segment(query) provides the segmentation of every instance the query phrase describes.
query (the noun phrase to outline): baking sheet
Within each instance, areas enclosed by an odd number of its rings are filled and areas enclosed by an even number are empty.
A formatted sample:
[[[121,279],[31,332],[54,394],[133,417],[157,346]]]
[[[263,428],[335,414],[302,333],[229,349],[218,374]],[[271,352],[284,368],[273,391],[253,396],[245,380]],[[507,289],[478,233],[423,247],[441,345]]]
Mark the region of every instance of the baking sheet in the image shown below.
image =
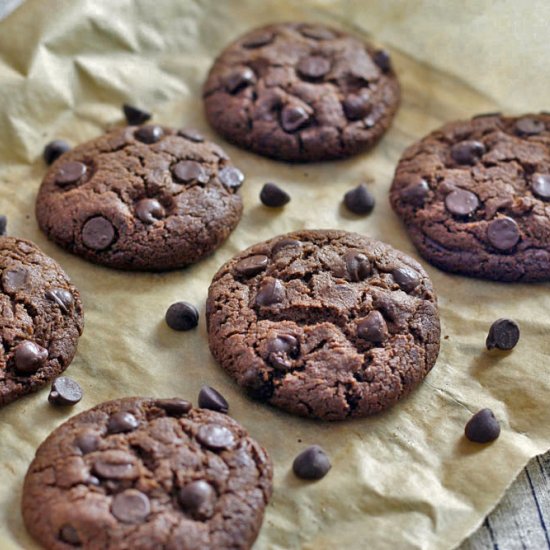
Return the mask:
[[[544,109],[550,82],[550,46],[545,22],[550,20],[550,4],[542,1],[485,0],[474,3],[425,1],[201,0],[119,0],[30,0],[0,24],[0,211],[8,215],[10,234],[32,239],[62,264],[82,293],[87,321],[76,358],[66,373],[81,383],[86,397],[72,410],[53,409],[47,402],[47,389],[0,410],[0,474],[0,546],[4,549],[36,547],[23,528],[19,507],[23,476],[38,444],[67,417],[107,399],[130,395],[181,396],[195,400],[200,386],[207,383],[221,390],[231,404],[231,413],[269,450],[275,465],[275,493],[255,549],[393,548],[452,548],[477,527],[527,461],[550,446],[549,378],[546,357],[550,352],[549,285],[504,285],[447,275],[424,263],[438,291],[442,322],[442,349],[437,365],[417,392],[388,412],[374,418],[338,423],[322,423],[296,418],[247,399],[211,358],[206,341],[204,306],[209,280],[224,261],[250,244],[293,229],[334,227],[367,233],[418,257],[386,200],[395,162],[406,145],[446,121],[484,111],[505,110],[512,112]],[[221,143],[248,177],[242,190],[245,206],[244,218],[227,243],[210,258],[188,269],[162,274],[129,274],[95,266],[61,251],[39,232],[33,213],[35,196],[45,168],[40,156],[45,142],[62,137],[74,144],[94,137],[110,126],[121,123],[120,105],[125,101],[152,109],[157,123],[194,126]],[[284,20],[315,20],[348,26],[389,47],[403,88],[403,103],[392,128],[373,152],[345,161],[310,165],[286,165],[255,156],[223,143],[206,124],[200,100],[200,86],[215,55],[228,41],[255,25]],[[320,443],[331,456],[333,467],[328,476],[317,484],[299,481],[290,472],[292,458],[307,445]],[[484,338],[492,320],[509,315],[520,323],[523,336],[513,353],[497,355],[484,352]],[[472,413],[490,406],[502,422],[502,437],[490,446],[477,446],[462,439],[463,428]],[[180,298],[201,306],[200,328],[190,333],[171,332],[162,321],[167,307]],[[366,219],[353,216],[340,207],[343,192],[365,180],[378,201],[374,213]],[[281,213],[261,206],[257,196],[264,181],[279,182],[293,197]]]

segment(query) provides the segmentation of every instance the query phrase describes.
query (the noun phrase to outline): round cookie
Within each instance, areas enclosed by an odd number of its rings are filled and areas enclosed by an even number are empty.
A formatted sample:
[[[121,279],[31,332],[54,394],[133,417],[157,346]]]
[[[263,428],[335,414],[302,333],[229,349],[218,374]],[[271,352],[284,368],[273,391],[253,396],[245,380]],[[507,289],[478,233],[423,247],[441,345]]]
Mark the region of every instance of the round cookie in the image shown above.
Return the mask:
[[[79,337],[83,330],[83,311],[79,293],[57,262],[45,255],[35,244],[25,240],[2,236],[0,242],[0,339],[2,344],[0,358],[0,407],[42,387],[62,373],[70,364],[75,354]]]
[[[392,206],[404,222],[415,245],[423,257],[441,269],[465,275],[503,281],[535,281],[550,280],[550,164],[550,114],[527,115],[517,118],[491,114],[477,117],[471,120],[450,123],[433,132],[407,149],[398,164],[390,194]]]
[[[154,271],[178,268],[196,262],[216,249],[229,235],[239,221],[242,211],[242,202],[236,191],[245,177],[233,166],[221,148],[207,141],[195,130],[175,130],[159,126],[148,126],[119,128],[63,154],[49,169],[42,183],[36,203],[36,215],[41,228],[49,238],[68,250],[93,262],[121,269]]]
[[[367,416],[384,410],[404,396],[426,376],[435,363],[439,349],[440,329],[436,297],[429,277],[417,262],[386,244],[355,233],[326,230],[305,230],[273,238],[251,247],[227,262],[215,276],[209,290],[206,310],[210,349],[221,366],[256,398],[298,415],[330,420]]]
[[[137,550],[163,548],[167,550],[250,549],[260,529],[266,504],[271,494],[272,465],[266,451],[256,443],[238,423],[226,415],[204,409],[192,409],[189,402],[179,399],[150,399],[133,397],[103,403],[70,419],[54,431],[40,446],[25,478],[22,502],[23,518],[28,532],[47,549],[64,550],[74,547],[89,549],[109,549],[130,548]]]
[[[291,161],[316,161],[343,158],[372,147],[388,129],[399,104],[400,90],[388,53],[334,28],[304,23],[283,23],[258,28],[244,35],[228,46],[215,61],[203,88],[206,115],[211,125],[228,140],[244,148],[272,158]]]

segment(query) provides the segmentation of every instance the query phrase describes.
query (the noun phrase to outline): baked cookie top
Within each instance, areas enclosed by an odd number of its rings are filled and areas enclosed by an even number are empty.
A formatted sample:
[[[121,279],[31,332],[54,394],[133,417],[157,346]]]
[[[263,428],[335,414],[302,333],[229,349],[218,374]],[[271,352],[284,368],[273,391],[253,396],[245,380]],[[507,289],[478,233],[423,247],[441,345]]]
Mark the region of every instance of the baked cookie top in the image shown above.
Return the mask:
[[[399,85],[387,53],[339,30],[321,25],[304,23],[282,23],[255,29],[230,44],[215,61],[203,88],[206,115],[211,125],[231,142],[262,155],[289,161],[316,161],[346,157],[373,146],[388,128],[397,109],[400,95]]]
[[[232,165],[224,151],[192,130],[176,130],[154,125],[119,128],[79,146],[61,156],[49,169],[43,181],[37,198],[36,213],[40,227],[52,240],[72,252],[94,262],[117,268],[137,270],[161,270],[177,268],[196,262],[217,248],[228,236],[238,223],[242,212],[242,200],[236,193],[244,178],[243,174]]]
[[[495,114],[480,116],[468,121],[452,122],[433,132],[406,150],[397,167],[390,195],[392,206],[404,222],[413,241],[422,255],[433,264],[446,270],[472,276],[504,281],[533,281],[550,279],[550,163],[550,114],[542,114],[508,117]]]
[[[440,330],[436,299],[430,279],[417,262],[386,244],[355,233],[326,230],[303,230],[274,238],[245,250],[226,263],[216,274],[210,287],[207,302],[207,324],[211,351],[223,368],[255,397],[295,414],[328,420],[367,416],[384,410],[406,394],[423,379],[435,363],[438,354]]]

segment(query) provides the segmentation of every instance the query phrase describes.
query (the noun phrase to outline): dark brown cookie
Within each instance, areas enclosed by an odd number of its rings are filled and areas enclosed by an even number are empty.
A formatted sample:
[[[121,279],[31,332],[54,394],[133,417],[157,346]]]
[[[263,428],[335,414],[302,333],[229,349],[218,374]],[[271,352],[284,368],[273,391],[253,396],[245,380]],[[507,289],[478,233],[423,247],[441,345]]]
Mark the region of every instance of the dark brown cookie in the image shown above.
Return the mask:
[[[252,247],[237,255],[219,270],[210,286],[207,303],[207,321],[210,349],[223,368],[255,397],[299,415],[331,420],[366,416],[384,410],[406,394],[423,379],[435,363],[438,354],[440,330],[436,298],[429,277],[418,263],[390,246],[358,234],[326,230],[305,230],[277,237]]]
[[[205,83],[203,92],[207,117],[212,126],[231,142],[265,156],[292,161],[314,161],[342,158],[372,147],[389,127],[399,104],[400,88],[387,53],[341,31],[324,26],[301,23],[287,23],[271,25],[253,30],[229,45],[216,60]]]
[[[74,253],[94,262],[118,268],[136,270],[163,270],[181,267],[199,260],[213,251],[225,240],[238,223],[242,212],[242,202],[236,191],[244,179],[242,173],[232,165],[223,150],[215,144],[205,141],[198,132],[189,130],[176,131],[165,127],[150,125],[116,129],[66,153],[52,165],[44,179],[36,202],[36,214],[41,229],[55,242]]]
[[[476,117],[472,120],[449,123],[405,150],[397,168],[390,195],[392,206],[403,220],[414,243],[423,257],[441,269],[466,275],[502,281],[533,281],[550,280],[550,153],[550,114],[527,115],[516,118],[497,115]]]
[[[4,236],[0,238],[0,338],[2,343],[0,358],[0,407],[49,383],[68,367],[75,355],[78,339],[83,329],[83,315],[80,295],[60,266],[29,241]]]
[[[202,409],[192,409],[189,402],[178,399],[148,399],[135,397],[106,402],[72,418],[54,431],[40,446],[25,478],[22,502],[22,512],[26,528],[45,549],[64,550],[73,547],[89,549],[121,549],[148,550],[162,548],[168,550],[249,549],[260,529],[266,504],[271,494],[272,465],[266,451],[256,443],[238,423],[224,414]]]

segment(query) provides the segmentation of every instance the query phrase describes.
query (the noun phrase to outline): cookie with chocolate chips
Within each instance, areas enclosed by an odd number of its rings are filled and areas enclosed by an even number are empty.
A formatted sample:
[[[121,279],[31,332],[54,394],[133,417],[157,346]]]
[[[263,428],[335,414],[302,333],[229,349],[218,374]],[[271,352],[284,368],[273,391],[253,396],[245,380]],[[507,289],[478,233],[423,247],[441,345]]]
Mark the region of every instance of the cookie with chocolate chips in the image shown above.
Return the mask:
[[[272,466],[266,451],[235,421],[225,414],[203,409],[193,409],[190,402],[180,399],[151,399],[135,397],[106,402],[72,418],[55,430],[40,446],[25,478],[22,502],[23,519],[29,532],[46,549],[88,548],[149,550],[158,548],[173,549],[249,549],[256,538],[262,522],[264,510],[272,491]]]
[[[2,236],[0,240],[0,339],[2,343],[0,357],[0,406],[11,402],[48,384],[67,368],[75,355],[78,339],[83,329],[83,312],[79,293],[57,262],[45,255],[35,244],[25,240]]]
[[[256,29],[239,38],[227,47],[215,61],[203,88],[206,115],[211,125],[228,140],[242,147],[265,156],[288,161],[315,161],[342,158],[372,147],[388,129],[399,104],[400,88],[387,53],[339,30],[316,24],[287,23],[271,25]]]
[[[362,417],[382,411],[410,392],[427,374],[435,363],[439,349],[440,328],[436,297],[429,277],[417,262],[386,244],[355,233],[327,230],[305,230],[277,237],[249,248],[226,263],[215,276],[209,290],[206,313],[210,349],[221,366],[254,397],[298,415],[329,420]]]
[[[550,115],[544,114],[511,117],[492,114],[467,121],[449,123],[406,149],[397,167],[390,195],[392,206],[404,222],[414,243],[423,257],[441,269],[465,275],[501,281],[550,281]]]
[[[237,225],[242,213],[242,201],[237,192],[244,179],[243,174],[234,166],[221,148],[203,138],[196,130],[186,129],[178,131],[155,125],[115,129],[66,153],[51,166],[42,183],[36,203],[36,215],[41,228],[49,238],[68,250],[93,262],[121,269],[154,271],[178,268],[196,262],[216,249]]]

